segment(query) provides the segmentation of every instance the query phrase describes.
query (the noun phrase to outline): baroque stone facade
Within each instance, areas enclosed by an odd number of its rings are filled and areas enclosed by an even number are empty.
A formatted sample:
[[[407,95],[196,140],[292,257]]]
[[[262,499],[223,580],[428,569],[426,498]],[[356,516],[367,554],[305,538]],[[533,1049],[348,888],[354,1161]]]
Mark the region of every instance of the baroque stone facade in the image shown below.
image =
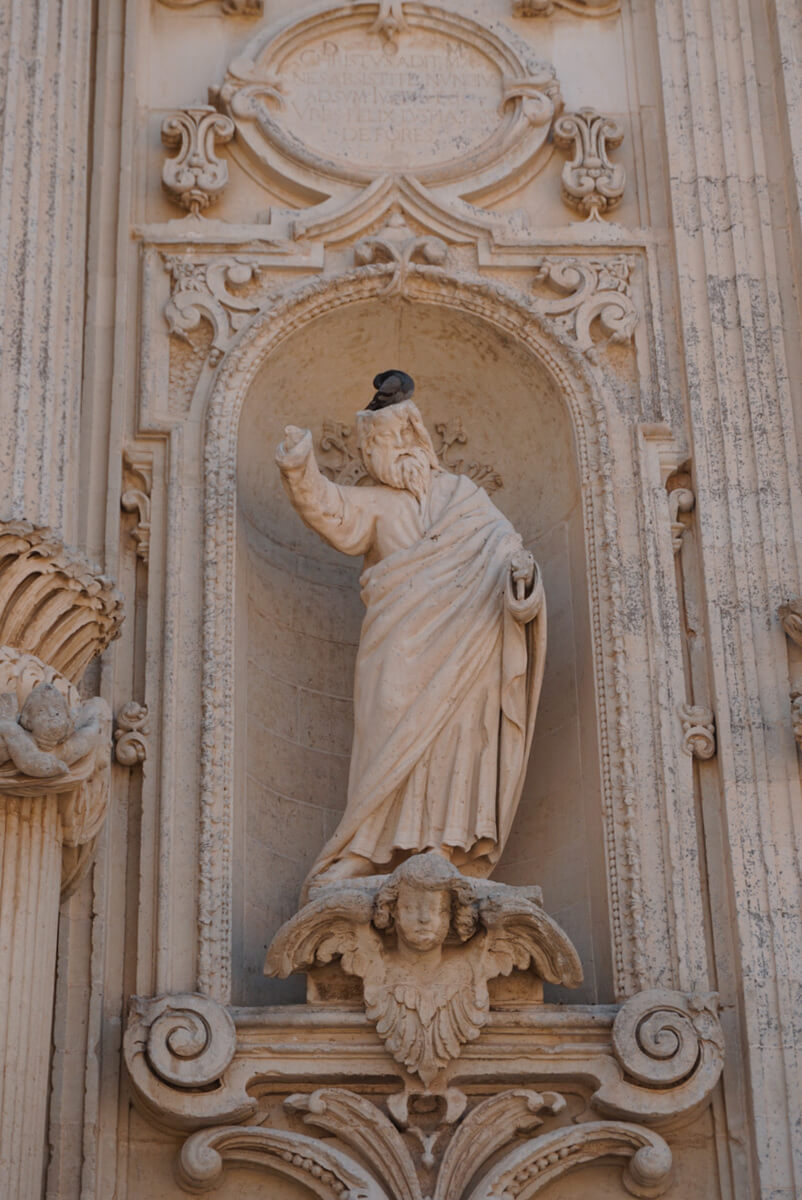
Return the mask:
[[[206,1190],[237,1199],[484,1200],[620,1196],[787,1200],[802,1193],[800,850],[802,684],[800,543],[802,24],[785,0],[542,0],[309,0],[104,0],[12,0],[0,36],[4,95],[0,227],[7,264],[0,361],[5,433],[0,512],[0,1030],[0,1194],[27,1200],[177,1199]],[[393,594],[415,598],[405,635],[384,654],[372,643],[375,592],[419,520],[441,556],[402,571]],[[378,436],[422,455],[424,484],[387,483],[370,442]],[[415,378],[393,416],[366,419],[374,375],[391,367]],[[381,719],[404,694],[422,742],[446,712],[432,750],[398,748]],[[498,607],[482,625],[474,580]],[[449,530],[470,513],[477,545]]]

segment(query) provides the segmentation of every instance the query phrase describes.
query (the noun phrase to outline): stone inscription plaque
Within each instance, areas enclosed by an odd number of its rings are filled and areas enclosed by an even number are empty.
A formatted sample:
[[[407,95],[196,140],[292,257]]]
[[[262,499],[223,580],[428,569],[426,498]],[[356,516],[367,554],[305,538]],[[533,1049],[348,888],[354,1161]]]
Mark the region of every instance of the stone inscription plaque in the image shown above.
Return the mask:
[[[237,130],[236,144],[271,177],[305,189],[310,200],[323,198],[323,179],[337,186],[364,186],[384,174],[409,175],[430,186],[462,182],[485,187],[533,160],[546,143],[552,118],[561,101],[553,67],[537,59],[504,28],[484,26],[464,14],[409,0],[403,4],[404,25],[390,40],[376,30],[379,3],[356,2],[350,7],[339,5],[302,15],[260,32],[230,65],[220,93],[221,107],[233,117]]]
[[[410,32],[391,45],[365,29],[348,29],[316,46],[303,48],[283,64],[281,71],[284,105],[277,119],[295,137],[321,156],[335,154],[347,162],[377,168],[415,168],[466,155],[492,135],[501,122],[502,76],[497,66],[480,51],[432,32]]]

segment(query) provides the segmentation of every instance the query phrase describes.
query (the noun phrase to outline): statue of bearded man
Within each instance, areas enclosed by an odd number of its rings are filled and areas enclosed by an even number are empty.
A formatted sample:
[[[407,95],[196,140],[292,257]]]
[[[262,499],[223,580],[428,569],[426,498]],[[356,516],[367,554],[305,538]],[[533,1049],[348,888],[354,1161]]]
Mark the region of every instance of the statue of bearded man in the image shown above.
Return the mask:
[[[442,468],[412,396],[413,382],[407,374],[395,370],[375,377],[376,397],[356,418],[358,446],[373,486],[339,486],[320,474],[310,431],[288,426],[276,456],[286,490],[303,521],[339,552],[365,556],[360,595],[366,608],[356,663],[354,700],[355,722],[347,801],[341,823],[316,860],[306,884],[391,871],[410,854],[434,850],[443,854],[465,874],[487,876],[504,848],[521,794],[544,667],[546,632],[545,602],[538,568],[510,523],[475,482]]]

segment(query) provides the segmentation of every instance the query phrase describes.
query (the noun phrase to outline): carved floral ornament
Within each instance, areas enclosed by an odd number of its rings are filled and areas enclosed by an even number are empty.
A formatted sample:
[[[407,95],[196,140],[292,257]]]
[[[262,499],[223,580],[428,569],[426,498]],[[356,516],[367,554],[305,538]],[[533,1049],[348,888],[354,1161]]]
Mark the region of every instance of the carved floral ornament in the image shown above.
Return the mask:
[[[464,197],[497,185],[502,178],[534,167],[540,151],[544,153],[552,120],[563,104],[552,66],[534,58],[526,45],[506,29],[484,26],[461,13],[417,2],[355,0],[349,7],[329,6],[301,18],[294,17],[260,32],[231,64],[217,98],[236,126],[238,142],[256,169],[320,200],[337,191],[368,186],[383,174],[408,175],[431,187],[456,184]]]
[[[162,173],[163,187],[170,197],[196,217],[218,197],[228,183],[228,165],[214,153],[216,145],[230,141],[234,133],[234,125],[230,118],[218,112],[211,105],[176,111],[164,120],[161,130],[162,140],[166,146],[176,149],[177,153],[165,161]]]
[[[562,173],[562,195],[566,204],[580,211],[589,220],[598,220],[618,204],[623,196],[626,182],[626,174],[623,165],[610,162],[609,150],[618,147],[623,140],[624,131],[616,121],[600,114],[591,108],[584,108],[575,112],[563,115],[555,121],[553,134],[555,145],[572,152],[572,158],[564,165]]]
[[[580,351],[594,362],[606,344],[627,344],[633,340],[640,315],[633,293],[633,277],[637,262],[635,255],[618,254],[609,256],[547,255],[535,259],[536,271],[530,303],[534,311],[552,321],[555,328],[575,342]],[[261,309],[271,307],[277,299],[249,287],[259,279],[263,268],[257,255],[197,255],[193,250],[187,254],[164,254],[162,258],[170,279],[170,296],[163,309],[169,333],[193,347],[193,335],[205,320],[212,328],[212,338],[207,353],[210,366],[215,367],[237,340],[237,336]],[[388,275],[378,295],[406,295],[411,273],[446,272],[449,264],[448,248],[442,238],[416,234],[408,227],[402,213],[394,213],[384,228],[355,242],[354,261],[367,272],[380,271]],[[139,486],[125,492],[134,508],[142,508]],[[136,551],[146,560],[147,534],[141,519],[137,529],[145,538]],[[669,501],[684,513],[688,502],[684,492]],[[672,508],[672,532],[679,538],[681,523]],[[481,482],[487,489],[490,473]],[[492,482],[489,491],[502,486]]]
[[[201,995],[132,999],[123,1053],[138,1104],[158,1124],[189,1135],[179,1153],[179,1175],[187,1190],[200,1191],[220,1185],[226,1165],[249,1164],[299,1182],[320,1198],[355,1196],[370,1200],[490,1200],[534,1196],[549,1183],[591,1162],[620,1160],[625,1190],[638,1197],[660,1196],[671,1182],[672,1152],[660,1130],[705,1108],[722,1069],[724,1047],[715,997],[654,990],[638,994],[625,1003],[600,1039],[605,1017],[590,1023],[566,1010],[532,1015],[533,1024],[501,1024],[487,1053],[474,1050],[468,1075],[480,1078],[485,1067],[493,1072],[494,1093],[469,1088],[464,1107],[449,1113],[449,1106],[384,1107],[374,1091],[360,1095],[362,1081],[387,1078],[376,1049],[359,1041],[359,1065],[347,1087],[331,1083],[353,1059],[355,1027],[341,1015],[324,1013],[307,1038],[297,1015],[282,1010],[277,1023],[239,1010],[236,1017]],[[276,1038],[282,1038],[283,1121],[273,1128],[254,1085],[271,1073]],[[571,1108],[561,1088],[583,1078],[589,1097]],[[557,1033],[568,1052],[540,1045]],[[325,1063],[320,1060],[321,1035],[328,1046]]]

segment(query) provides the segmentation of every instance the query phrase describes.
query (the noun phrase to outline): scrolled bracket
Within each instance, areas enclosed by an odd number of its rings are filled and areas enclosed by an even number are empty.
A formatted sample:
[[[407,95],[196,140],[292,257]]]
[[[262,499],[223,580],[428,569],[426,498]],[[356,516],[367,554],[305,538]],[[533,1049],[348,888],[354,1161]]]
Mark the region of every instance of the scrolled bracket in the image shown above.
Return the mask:
[[[718,1000],[715,993],[691,995],[660,989],[652,989],[637,994],[623,1005],[615,1020],[612,1034],[613,1050],[622,1073],[620,1080],[602,1083],[592,1098],[592,1105],[599,1111],[619,1118],[640,1120],[651,1126],[660,1126],[680,1116],[684,1117],[706,1106],[722,1072],[724,1057],[724,1037],[718,1017]]]
[[[226,1077],[236,1051],[236,1032],[231,1016],[224,1008],[203,995],[190,993],[147,999],[132,997],[123,1045],[123,1053],[135,1096],[150,1117],[158,1124],[174,1129],[192,1130],[211,1125],[240,1121],[254,1114],[256,1103],[236,1081],[229,1082]]]

